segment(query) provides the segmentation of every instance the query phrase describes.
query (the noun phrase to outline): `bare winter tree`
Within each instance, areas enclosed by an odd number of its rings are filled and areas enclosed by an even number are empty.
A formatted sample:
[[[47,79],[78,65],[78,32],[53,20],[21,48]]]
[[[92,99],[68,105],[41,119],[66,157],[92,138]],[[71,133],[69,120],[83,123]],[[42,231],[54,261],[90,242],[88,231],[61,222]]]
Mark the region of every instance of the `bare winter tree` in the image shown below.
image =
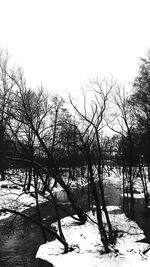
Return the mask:
[[[0,170],[1,180],[5,180],[5,170],[7,167],[7,162],[5,158],[5,156],[9,148],[8,147],[8,143],[9,141],[7,129],[7,124],[10,118],[9,117],[9,113],[12,107],[12,91],[14,84],[14,82],[8,78],[7,73],[8,63],[9,59],[8,54],[3,52],[4,51],[0,51]]]
[[[32,89],[27,89],[25,80],[22,73],[18,71],[17,75],[10,76],[10,78],[15,84],[17,88],[15,98],[14,109],[11,113],[11,117],[16,121],[20,123],[22,127],[29,127],[32,132],[34,133],[35,137],[35,143],[42,148],[43,153],[47,160],[47,166],[46,171],[48,176],[53,178],[65,191],[72,206],[75,212],[78,216],[80,221],[85,224],[86,219],[86,215],[81,208],[74,199],[70,190],[64,181],[62,177],[59,169],[59,165],[57,163],[54,152],[54,148],[56,137],[56,131],[55,120],[54,123],[53,132],[53,136],[50,135],[52,127],[51,112],[51,107],[48,102],[48,96],[43,93],[43,90],[40,90],[36,93],[31,90]],[[51,147],[50,146],[49,140],[52,140]],[[56,118],[57,120],[57,113]]]
[[[116,86],[115,91],[112,95],[112,100],[114,112],[111,112],[110,116],[109,117],[109,121],[108,125],[112,131],[113,130],[116,133],[120,135],[121,135],[122,139],[123,168],[123,178],[126,170],[127,181],[129,185],[129,191],[131,196],[131,200],[132,204],[134,201],[133,180],[133,176],[134,156],[134,143],[132,134],[134,129],[135,124],[135,120],[134,111],[130,104],[129,106],[128,98],[126,95],[125,89],[120,87],[121,86]],[[124,147],[124,141],[126,137],[128,141],[128,152],[129,150],[128,156],[128,160],[124,159],[125,154]],[[124,189],[124,185],[125,179],[123,179],[123,187]]]
[[[25,190],[30,191],[30,188],[34,189],[35,194],[32,194],[36,201],[38,219],[35,223],[41,226],[44,239],[46,240],[45,232],[51,232],[64,246],[65,252],[69,251],[69,246],[66,241],[61,228],[59,212],[60,207],[56,203],[51,186],[52,185],[46,181],[52,179],[61,186],[66,193],[72,207],[73,213],[78,216],[71,216],[80,223],[86,223],[86,214],[74,198],[74,197],[70,189],[65,182],[64,178],[61,173],[57,158],[58,137],[62,122],[64,118],[63,101],[55,97],[51,103],[49,97],[44,93],[42,88],[36,92],[29,88],[27,88],[23,73],[20,69],[13,71],[7,67],[7,61],[1,60],[1,77],[0,97],[1,105],[0,109],[1,127],[0,137],[1,147],[1,176],[4,180],[4,169],[5,167],[3,163],[9,160],[13,164],[19,163],[19,166],[24,166],[28,167],[28,180],[25,181]],[[40,211],[39,200],[38,202],[39,195],[51,202],[55,206],[58,222],[59,234],[48,228],[43,224]],[[3,145],[4,143],[4,137],[6,137],[6,130],[11,141],[13,141],[15,149],[12,154],[4,155]],[[11,212],[28,218],[33,221],[31,217],[24,213],[23,214],[16,210],[3,207],[0,212]],[[42,184],[46,189],[46,191],[50,194],[51,198],[47,198],[40,188]],[[39,149],[40,150],[41,157],[39,162]],[[68,216],[68,211],[64,210],[64,211]]]
[[[86,163],[88,167],[90,186],[93,196],[96,207],[96,211],[99,230],[101,235],[101,239],[104,246],[106,252],[108,252],[110,243],[113,243],[114,239],[112,227],[106,205],[105,198],[103,182],[103,161],[102,157],[101,134],[104,127],[104,122],[105,114],[107,110],[108,99],[110,92],[114,86],[113,81],[110,85],[106,80],[99,81],[98,79],[91,83],[88,91],[83,91],[83,108],[81,111],[74,103],[70,97],[71,103],[75,111],[79,118],[79,122],[76,126],[80,137],[80,146],[83,154],[85,158]],[[108,227],[108,234],[107,234],[103,219],[102,212],[102,208],[105,215],[107,227]],[[88,98],[88,93],[91,95]]]

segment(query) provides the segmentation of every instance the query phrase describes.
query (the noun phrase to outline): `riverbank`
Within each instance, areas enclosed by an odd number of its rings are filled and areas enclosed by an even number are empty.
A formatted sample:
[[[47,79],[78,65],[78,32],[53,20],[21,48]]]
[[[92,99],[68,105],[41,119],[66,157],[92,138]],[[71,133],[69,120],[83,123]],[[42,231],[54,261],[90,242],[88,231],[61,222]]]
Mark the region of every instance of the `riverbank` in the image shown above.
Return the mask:
[[[24,177],[24,173],[20,172],[17,174],[12,174],[6,175],[6,180],[2,181],[0,181],[0,209],[2,208],[15,209],[20,212],[24,211],[25,210],[36,206],[35,192],[35,188],[33,187],[31,183],[30,192],[21,190],[23,189],[23,184],[24,178],[21,178],[22,176]],[[83,187],[87,185],[87,180],[84,178],[80,177],[77,181],[70,181],[68,185],[72,191],[80,190]],[[56,188],[53,189],[53,193],[55,198],[59,200],[59,202],[64,202],[68,201],[67,196],[62,187],[58,184]],[[11,216],[12,214],[8,212],[5,213],[1,214],[0,215],[0,220],[5,219]],[[43,203],[47,201],[47,199],[39,194],[38,195],[38,200],[39,204]],[[47,191],[46,193],[46,197],[49,197],[50,195]],[[53,182],[52,180],[52,184],[53,186]]]
[[[4,181],[0,181],[0,208],[16,209],[16,210],[20,212],[24,211],[24,210],[35,206],[36,204],[36,199],[31,196],[33,190],[34,193],[34,189],[32,190],[31,189],[31,193],[22,191],[22,187],[21,186],[17,186],[10,180],[6,180]],[[0,215],[0,220],[3,219],[5,219],[11,216],[11,213],[7,212]],[[41,203],[43,202],[43,198],[41,197],[39,197],[39,203]]]
[[[115,248],[117,252],[115,254],[112,248],[112,253],[106,254],[103,253],[103,248],[98,231],[97,226],[88,219],[87,224],[80,226],[75,224],[71,218],[67,217],[62,220],[62,225],[66,239],[70,245],[74,246],[74,251],[70,252],[67,254],[63,254],[63,249],[57,240],[45,244],[40,246],[35,258],[40,258],[50,263],[55,267],[77,267],[75,266],[82,267],[84,266],[89,267],[97,267],[101,266],[106,267],[120,267],[118,266],[127,267],[148,267],[150,263],[150,245],[143,240],[145,240],[145,236],[143,232],[140,228],[137,223],[131,220],[122,212],[121,207],[117,205],[120,201],[120,196],[113,193],[119,189],[121,193],[121,177],[112,174],[111,177],[106,177],[104,182],[108,187],[105,188],[106,199],[108,203],[117,203],[116,206],[107,206],[112,224],[114,229],[118,231],[118,237],[116,243]],[[134,187],[134,195],[135,199],[144,199],[143,189],[142,186],[141,179],[137,178]],[[91,218],[96,221],[96,219],[91,213],[87,213]],[[148,182],[148,190],[150,193],[150,185]],[[109,186],[107,185],[111,185],[109,190],[108,191]]]
[[[150,264],[149,249],[148,243],[144,243],[143,239],[145,237],[142,231],[137,224],[127,218],[122,212],[120,208],[120,193],[122,192],[121,183],[121,177],[112,174],[110,176],[105,178],[104,183],[106,185],[105,190],[106,199],[112,223],[119,234],[115,249],[119,249],[119,253],[115,253],[113,252],[107,255],[103,254],[103,247],[100,241],[99,234],[97,230],[97,226],[89,220],[85,225],[81,226],[76,225],[72,219],[68,217],[62,219],[62,224],[64,233],[69,244],[74,247],[74,251],[67,254],[63,254],[63,249],[60,245],[57,240],[45,244],[39,247],[36,257],[48,261],[46,262],[52,263],[55,267],[74,266],[83,267],[84,265],[90,267],[97,267],[101,265],[104,267],[113,267],[117,266],[130,267],[140,266],[145,267]],[[36,205],[35,200],[31,194],[23,192],[21,187],[15,188],[15,184],[9,180],[0,183],[0,206],[4,206],[12,208],[16,208],[22,211],[28,208],[32,208]],[[135,198],[144,198],[142,191],[142,185],[140,179],[137,178],[135,188]],[[59,200],[62,201],[67,200],[63,190],[59,187],[55,190]],[[82,181],[77,184],[73,182],[71,183],[72,189],[80,188],[86,183]],[[10,216],[10,214],[1,214],[0,219]],[[36,231],[33,239],[34,239],[37,244],[38,237]],[[87,213],[93,218],[91,219],[96,220],[91,213]],[[41,203],[46,199],[40,198]],[[108,206],[113,204],[117,206]],[[33,229],[30,234],[33,235]],[[147,253],[143,252],[147,250],[149,251]],[[45,211],[44,217],[47,216]],[[30,242],[30,238],[26,243]],[[20,239],[17,240],[20,244]],[[14,235],[13,241],[16,237]],[[33,192],[34,194],[34,187]]]
[[[74,222],[72,218],[68,217],[61,220],[64,233],[67,241],[75,249],[67,254],[63,254],[63,248],[60,243],[56,240],[45,244],[40,246],[38,251],[36,257],[44,260],[50,263],[55,267],[77,267],[75,266],[82,267],[84,266],[89,267],[97,267],[101,266],[106,267],[115,267],[119,266],[128,267],[148,267],[150,263],[150,257],[149,244],[141,242],[144,238],[143,232],[136,223],[128,219],[121,211],[118,207],[113,206],[109,206],[108,208],[110,216],[114,229],[118,231],[118,236],[117,241],[115,246],[116,252],[112,249],[112,253],[104,254],[103,248],[98,231],[97,227],[89,218],[85,225],[78,225]],[[89,211],[88,215],[93,219],[91,220],[97,220]]]

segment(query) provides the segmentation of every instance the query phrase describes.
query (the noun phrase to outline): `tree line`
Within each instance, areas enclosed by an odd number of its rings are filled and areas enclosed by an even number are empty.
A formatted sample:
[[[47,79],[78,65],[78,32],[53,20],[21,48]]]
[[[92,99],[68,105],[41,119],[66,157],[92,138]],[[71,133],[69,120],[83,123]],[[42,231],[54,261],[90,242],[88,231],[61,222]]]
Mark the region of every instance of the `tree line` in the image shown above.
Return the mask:
[[[133,92],[128,96],[123,88],[112,80],[96,79],[89,84],[86,90],[82,90],[82,95],[80,103],[76,103],[69,95],[69,108],[64,99],[60,96],[46,93],[42,86],[34,90],[28,87],[23,72],[20,68],[14,69],[9,66],[9,60],[7,55],[1,50],[0,59],[0,168],[1,180],[5,180],[8,170],[17,168],[26,170],[22,186],[23,192],[29,192],[34,189],[34,194],[32,194],[36,201],[38,219],[34,222],[40,225],[45,242],[47,240],[46,232],[52,233],[64,246],[65,252],[69,251],[70,247],[66,240],[61,226],[60,215],[60,207],[56,201],[54,194],[54,189],[58,184],[66,193],[73,210],[72,217],[79,223],[85,223],[87,219],[87,215],[84,208],[75,197],[73,191],[69,185],[68,181],[76,181],[80,177],[85,177],[88,185],[87,200],[90,208],[94,213],[93,202],[95,206],[97,219],[96,223],[99,229],[100,237],[106,252],[110,252],[110,244],[115,244],[115,232],[111,223],[107,209],[103,181],[104,173],[114,169],[119,171],[123,178],[123,195],[126,192],[130,194],[133,205],[134,203],[134,180],[139,176],[142,181],[146,205],[148,205],[148,198],[147,183],[150,179],[150,154],[149,156],[150,137],[150,58],[142,59],[138,75],[135,79],[133,86]],[[52,228],[45,225],[42,219],[39,202],[39,196],[53,204],[55,208],[57,216],[59,233],[55,232]],[[19,211],[10,209],[10,212],[21,215]],[[106,132],[111,130],[114,133],[109,136]],[[1,211],[5,212],[9,210],[4,206]],[[27,213],[22,213],[24,217],[28,217]],[[68,214],[67,210],[63,211]]]

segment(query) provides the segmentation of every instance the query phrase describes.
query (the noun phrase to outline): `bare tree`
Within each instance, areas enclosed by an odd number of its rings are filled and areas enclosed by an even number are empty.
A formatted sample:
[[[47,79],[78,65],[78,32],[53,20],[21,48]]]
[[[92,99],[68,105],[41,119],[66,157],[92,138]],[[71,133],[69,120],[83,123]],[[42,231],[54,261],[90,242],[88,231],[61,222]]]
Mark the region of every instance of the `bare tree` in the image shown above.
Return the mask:
[[[76,202],[70,190],[66,184],[62,176],[61,175],[59,166],[55,158],[54,151],[54,142],[56,138],[56,130],[55,124],[52,138],[51,136],[52,123],[51,116],[51,107],[48,102],[48,96],[43,93],[43,90],[40,90],[36,93],[31,90],[32,89],[27,89],[25,79],[24,81],[23,73],[19,72],[15,75],[9,76],[15,84],[17,88],[15,98],[14,109],[11,113],[11,117],[16,121],[20,123],[23,128],[25,126],[30,128],[30,130],[34,133],[35,137],[35,142],[42,147],[43,153],[47,159],[47,175],[55,180],[64,189],[73,208],[75,212],[78,216],[80,221],[85,224],[86,219],[86,215],[81,208]],[[50,145],[49,140],[52,140],[51,150],[49,146]]]
[[[123,167],[123,178],[124,176],[124,172],[127,171],[127,180],[129,183],[129,190],[131,197],[131,201],[133,204],[134,200],[133,180],[133,176],[134,156],[134,144],[133,137],[132,135],[135,124],[135,120],[134,111],[128,101],[129,101],[128,97],[126,95],[125,89],[117,85],[112,95],[112,101],[114,112],[111,112],[110,116],[109,117],[109,121],[108,125],[110,129],[114,131],[116,133],[122,136],[122,149],[124,166]],[[124,140],[127,136],[128,142],[129,153],[128,162],[124,159],[125,154],[124,147]],[[124,178],[123,180],[123,189],[124,187]]]
[[[78,109],[77,105],[75,105],[70,97],[71,104],[79,117],[80,121],[76,126],[77,127],[80,138],[81,145],[80,146],[82,151],[85,158],[86,163],[88,167],[89,177],[91,190],[95,201],[97,218],[99,230],[101,235],[101,239],[104,246],[106,252],[110,251],[109,250],[109,244],[114,242],[113,232],[107,209],[105,199],[103,181],[103,161],[102,157],[101,134],[104,127],[104,119],[107,108],[108,98],[109,94],[113,87],[114,83],[109,84],[106,80],[101,81],[97,80],[91,83],[89,90],[90,95],[89,98],[87,92],[83,91],[83,110]],[[108,236],[105,228],[103,219],[102,214],[101,205],[104,212],[108,229]],[[87,101],[90,99],[90,102]]]
[[[4,53],[3,51],[0,51],[0,168],[1,180],[5,180],[5,170],[7,167],[7,163],[5,157],[6,154],[8,149],[8,140],[9,140],[8,136],[7,127],[7,123],[9,120],[9,115],[8,115],[12,107],[12,91],[14,84],[14,82],[8,78],[7,74],[8,62],[9,60],[8,53]]]

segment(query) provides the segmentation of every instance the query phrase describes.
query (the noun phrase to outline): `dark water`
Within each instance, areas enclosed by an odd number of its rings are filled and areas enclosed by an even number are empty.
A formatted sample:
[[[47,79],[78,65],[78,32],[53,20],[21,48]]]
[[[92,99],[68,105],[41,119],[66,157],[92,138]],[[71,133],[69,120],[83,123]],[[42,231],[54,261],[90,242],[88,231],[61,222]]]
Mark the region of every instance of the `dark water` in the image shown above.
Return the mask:
[[[141,242],[149,243],[150,245],[150,209],[145,207],[144,200],[142,199],[135,199],[134,202],[134,206],[131,205],[130,201],[128,202],[126,198],[125,201],[125,207],[124,211],[127,216],[132,220],[136,222],[141,229],[143,230],[145,237],[144,239],[138,241],[138,242],[142,241]]]
[[[26,226],[21,222],[22,227],[18,230],[19,226],[17,225],[16,224],[15,230],[11,231],[12,232],[7,231],[7,225],[6,225],[4,230],[4,225],[0,225],[1,229],[0,234],[1,239],[0,248],[0,267],[23,267],[34,266],[38,266],[35,259],[36,252],[39,246],[39,245],[43,243],[43,239],[39,228],[34,225]]]
[[[134,205],[131,205],[131,203],[130,199],[124,198],[124,205],[123,204],[123,199],[120,194],[122,191],[121,187],[119,184],[115,186],[110,184],[105,187],[105,189],[106,201],[107,205],[116,205],[121,207],[121,211],[125,213],[128,218],[136,222],[141,229],[143,230],[145,237],[144,239],[137,241],[140,242],[144,242],[150,244],[150,208],[145,207],[145,204],[144,199],[136,198],[134,200]],[[124,210],[123,207],[124,206]]]
[[[35,256],[39,246],[44,243],[44,240],[39,226],[36,225],[25,219],[18,217],[14,219],[14,215],[10,218],[5,220],[0,220],[0,267],[33,267],[42,266],[42,267],[46,266],[43,262],[43,265],[39,264],[35,258]],[[52,222],[56,222],[56,215],[53,206],[48,203],[41,204],[41,209],[42,217],[45,218],[45,225],[50,226]],[[33,215],[33,219],[37,209],[33,208],[25,212]],[[69,207],[68,203],[62,205],[69,211],[70,207]],[[50,235],[46,235],[49,241],[53,240],[53,237]],[[61,212],[61,217],[65,216],[65,212]]]
[[[52,266],[43,261],[39,260],[37,261],[35,258],[36,253],[40,245],[45,243],[43,237],[41,233],[40,227],[23,218],[11,216],[10,218],[4,220],[0,220],[0,267],[40,267]],[[52,222],[57,221],[56,213],[54,207],[49,203],[44,203],[40,205],[42,218],[44,218],[44,225],[50,226]],[[68,202],[67,195],[63,192],[58,192],[55,196],[59,205],[61,206],[71,214],[74,213],[73,212]],[[81,203],[84,208],[87,201],[85,201],[86,194],[77,192],[76,198],[81,198]],[[36,216],[36,208],[33,208],[25,211],[29,215]],[[65,212],[60,210],[60,217],[62,218],[66,216]],[[54,240],[51,235],[47,235],[48,241]]]
[[[35,256],[39,246],[44,243],[44,241],[39,227],[32,223],[20,218],[16,220],[12,220],[13,216],[11,219],[0,221],[0,267],[47,267],[52,265],[45,263],[42,261],[37,262]],[[142,241],[150,243],[150,210],[145,208],[143,200],[135,200],[134,213],[129,202],[125,204],[125,211],[128,217],[132,219],[137,222],[140,228],[144,230],[145,240]],[[106,204],[111,205],[122,206],[121,188],[120,184],[114,185],[110,184],[105,185]],[[56,217],[54,208],[47,203],[41,204],[42,215],[45,220],[46,225],[50,225],[52,222],[56,221]],[[64,207],[69,211],[70,208],[67,202],[67,196],[63,193],[59,193],[58,198]],[[84,205],[86,201],[84,197],[84,191],[82,194],[78,194],[77,197],[82,199],[82,205]],[[29,210],[29,214],[33,214],[33,217],[36,212],[34,208]],[[65,213],[61,212],[61,217],[65,217]],[[49,241],[52,240],[52,236],[48,236]]]

